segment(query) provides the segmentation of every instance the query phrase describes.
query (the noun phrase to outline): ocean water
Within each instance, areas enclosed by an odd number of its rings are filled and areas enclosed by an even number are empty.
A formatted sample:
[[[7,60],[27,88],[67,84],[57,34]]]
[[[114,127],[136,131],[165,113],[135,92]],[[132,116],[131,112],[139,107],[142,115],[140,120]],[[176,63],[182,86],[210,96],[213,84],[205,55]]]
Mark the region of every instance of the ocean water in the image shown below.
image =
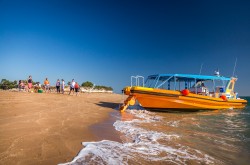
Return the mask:
[[[104,140],[96,142],[83,142],[83,148],[79,153],[72,161],[66,164],[70,165],[89,164],[109,164],[113,165],[122,164],[195,164],[215,164],[250,165],[250,108],[249,104],[250,100],[248,96],[248,105],[244,110],[233,109],[214,111],[207,111],[184,113],[163,113],[147,111],[138,106],[133,107],[129,109],[124,113],[119,113],[116,109],[111,114],[113,128],[116,130],[119,140]]]

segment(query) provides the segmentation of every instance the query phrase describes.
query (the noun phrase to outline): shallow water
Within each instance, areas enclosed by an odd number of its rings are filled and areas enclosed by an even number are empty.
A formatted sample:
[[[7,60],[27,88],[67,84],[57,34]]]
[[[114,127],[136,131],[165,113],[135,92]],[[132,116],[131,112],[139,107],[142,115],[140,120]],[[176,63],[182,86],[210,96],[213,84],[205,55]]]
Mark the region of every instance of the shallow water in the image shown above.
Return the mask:
[[[85,146],[70,164],[158,164],[225,164],[240,165],[249,164],[250,160],[250,114],[249,97],[248,100],[248,106],[243,110],[231,110],[209,111],[182,113],[163,113],[146,111],[139,107],[134,107],[121,114],[117,111],[112,112],[110,117],[115,121],[113,125],[121,139],[110,138],[110,134],[106,137],[111,140],[105,140],[97,142],[84,142],[83,145]],[[111,134],[117,136],[112,133]]]

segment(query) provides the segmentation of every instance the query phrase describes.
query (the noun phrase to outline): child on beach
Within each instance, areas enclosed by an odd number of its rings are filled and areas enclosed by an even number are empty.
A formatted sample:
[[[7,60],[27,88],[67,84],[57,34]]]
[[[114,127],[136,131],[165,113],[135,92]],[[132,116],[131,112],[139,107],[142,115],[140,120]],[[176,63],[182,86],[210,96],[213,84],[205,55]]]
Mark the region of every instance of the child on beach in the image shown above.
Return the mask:
[[[76,81],[75,86],[76,97],[77,95],[78,97],[79,89],[79,85]]]
[[[65,83],[63,78],[62,80],[61,87],[62,94],[64,94]]]
[[[57,94],[58,93],[60,93],[60,80],[58,79],[56,83]]]
[[[75,83],[74,79],[73,78],[72,81],[70,85],[70,89],[69,96],[71,93],[72,90],[74,95]]]

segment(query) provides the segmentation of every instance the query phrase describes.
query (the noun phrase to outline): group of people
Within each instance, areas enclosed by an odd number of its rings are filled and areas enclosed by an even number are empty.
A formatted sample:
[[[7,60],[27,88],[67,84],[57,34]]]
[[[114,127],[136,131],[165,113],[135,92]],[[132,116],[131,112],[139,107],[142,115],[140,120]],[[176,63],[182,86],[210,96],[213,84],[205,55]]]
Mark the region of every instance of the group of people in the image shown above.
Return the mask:
[[[70,95],[72,91],[74,95],[74,90],[76,93],[76,95],[78,95],[80,86],[79,85],[78,83],[73,80],[75,79],[72,79],[72,81],[70,85],[70,90],[69,95]]]
[[[18,87],[20,92],[22,89],[28,91],[29,92],[32,87],[32,78],[30,75],[27,82],[29,83],[25,84],[22,80],[19,80]]]
[[[61,79],[61,82],[60,79],[57,79],[56,85],[56,89],[57,93],[61,93],[61,91],[63,95],[65,92],[65,83],[64,79]],[[69,96],[70,95],[72,91],[74,95],[74,93],[75,91],[77,96],[78,95],[80,87],[78,83],[73,80],[75,79],[72,79],[72,83],[71,81],[70,86]],[[50,83],[47,77],[44,82],[44,88],[45,92],[50,92]]]
[[[32,76],[29,76],[27,83],[28,82],[26,85],[22,80],[19,80],[19,83],[18,86],[20,92],[22,89],[28,91],[29,93],[32,87]],[[64,79],[57,79],[56,84],[56,89],[57,93],[61,93],[64,94],[65,92],[65,83]],[[72,79],[71,84],[70,82],[70,87],[69,96],[72,93],[76,92],[76,95],[80,94],[79,93],[80,88],[79,84]],[[50,83],[47,77],[44,81],[44,86],[43,86],[45,93],[51,92]],[[38,84],[35,84],[34,88],[42,88],[42,86],[39,81]]]
[[[62,84],[59,79],[58,79],[56,83],[57,94],[58,92],[59,94],[62,90],[63,95],[64,94],[65,84],[64,80],[62,78]],[[50,92],[51,92],[50,83],[47,77],[44,81],[44,87],[45,93]]]

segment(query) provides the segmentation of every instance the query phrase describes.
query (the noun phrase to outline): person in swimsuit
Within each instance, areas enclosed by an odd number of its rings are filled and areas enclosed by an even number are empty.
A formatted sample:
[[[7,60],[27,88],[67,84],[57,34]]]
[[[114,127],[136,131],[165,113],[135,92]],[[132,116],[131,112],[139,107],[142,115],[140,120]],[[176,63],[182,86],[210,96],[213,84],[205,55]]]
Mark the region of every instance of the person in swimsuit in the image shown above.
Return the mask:
[[[32,76],[29,76],[28,81],[28,92],[30,92],[30,90],[32,87]]]

